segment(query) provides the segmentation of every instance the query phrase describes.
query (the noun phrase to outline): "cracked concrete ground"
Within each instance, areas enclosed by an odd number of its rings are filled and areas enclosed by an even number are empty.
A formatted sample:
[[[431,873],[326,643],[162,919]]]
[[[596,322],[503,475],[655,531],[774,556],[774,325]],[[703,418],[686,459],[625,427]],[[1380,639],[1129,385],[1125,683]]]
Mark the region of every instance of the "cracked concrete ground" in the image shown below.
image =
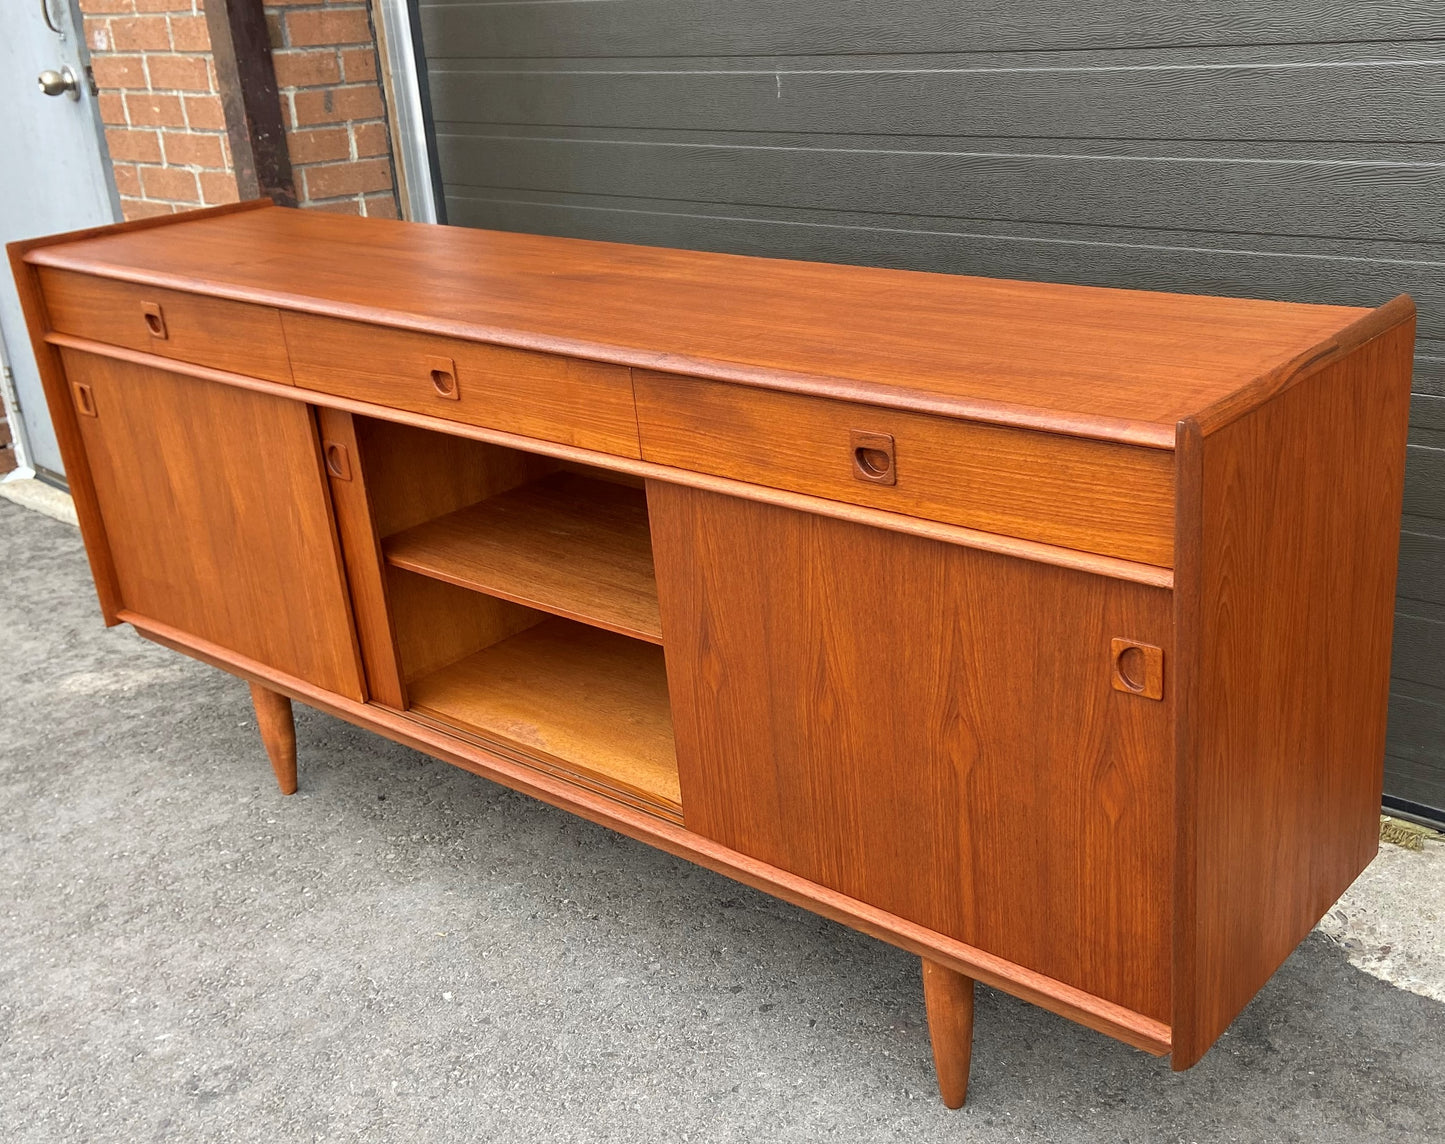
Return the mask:
[[[1301,946],[1200,1065],[1186,1073],[1003,994],[981,989],[969,1106],[950,1113],[935,1098],[916,958],[330,718],[298,707],[302,794],[279,796],[257,737],[244,683],[100,623],[76,530],[0,500],[0,653],[7,670],[0,731],[0,1135],[6,1142],[105,1141],[854,1141],[1417,1141],[1440,1138],[1445,1118],[1445,1005],[1363,973],[1329,937],[1315,933]]]

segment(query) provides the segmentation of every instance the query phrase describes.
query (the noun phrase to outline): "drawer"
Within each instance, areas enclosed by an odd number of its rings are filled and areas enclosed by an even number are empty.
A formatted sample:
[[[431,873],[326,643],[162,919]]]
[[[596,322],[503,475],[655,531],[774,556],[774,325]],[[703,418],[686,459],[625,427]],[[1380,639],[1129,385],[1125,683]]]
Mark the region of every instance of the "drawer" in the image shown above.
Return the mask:
[[[640,456],[630,370],[619,366],[288,311],[282,316],[298,386],[525,436],[635,458]]]
[[[648,461],[1025,539],[1162,566],[1172,566],[1174,501],[1172,452],[973,422],[638,370],[634,380],[643,457]]]
[[[51,327],[58,332],[289,385],[292,380],[279,312],[273,308],[47,268],[40,268],[39,275]]]

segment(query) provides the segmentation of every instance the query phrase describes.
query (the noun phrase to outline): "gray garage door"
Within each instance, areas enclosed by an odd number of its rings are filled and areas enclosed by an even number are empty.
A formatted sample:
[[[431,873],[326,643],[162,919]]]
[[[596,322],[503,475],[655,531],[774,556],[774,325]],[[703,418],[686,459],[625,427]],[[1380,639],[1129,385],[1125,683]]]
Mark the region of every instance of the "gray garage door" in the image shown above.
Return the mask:
[[[446,215],[455,224],[717,250],[1018,278],[1352,304],[1376,304],[1407,290],[1421,313],[1407,480],[1386,793],[1418,807],[1445,808],[1445,182],[1445,5],[1436,3],[1222,0],[1165,0],[1146,6],[1115,0],[677,0],[421,0],[420,21]]]

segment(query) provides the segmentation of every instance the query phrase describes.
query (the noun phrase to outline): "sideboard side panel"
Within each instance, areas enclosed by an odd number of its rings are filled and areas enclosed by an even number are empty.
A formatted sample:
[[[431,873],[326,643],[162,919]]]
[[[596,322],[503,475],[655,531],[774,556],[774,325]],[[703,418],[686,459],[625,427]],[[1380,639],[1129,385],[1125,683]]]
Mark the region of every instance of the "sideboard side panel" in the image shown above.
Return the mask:
[[[1186,1069],[1200,1057],[1376,854],[1414,320],[1393,328],[1199,441],[1197,481],[1181,478],[1180,489],[1194,489],[1193,527],[1199,528],[1197,550],[1183,537],[1179,573],[1181,646],[1198,648],[1195,692],[1183,702],[1180,780],[1181,822],[1173,1066]]]
[[[688,488],[649,481],[649,497],[685,825],[717,842],[1162,1022],[1169,1016],[1173,784],[1170,703],[1124,693],[1111,686],[1111,636],[1159,645],[1170,664],[1170,592]]]

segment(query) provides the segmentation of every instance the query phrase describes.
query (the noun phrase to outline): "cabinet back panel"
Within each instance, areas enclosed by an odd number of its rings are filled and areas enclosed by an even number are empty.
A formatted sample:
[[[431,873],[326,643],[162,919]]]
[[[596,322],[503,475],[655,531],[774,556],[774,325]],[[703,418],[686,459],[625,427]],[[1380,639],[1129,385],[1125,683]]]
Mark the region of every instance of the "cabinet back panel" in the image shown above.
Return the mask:
[[[652,481],[649,497],[685,821],[689,830],[1159,1020],[1169,1017],[1173,796],[1172,701],[1168,688],[1172,596],[1166,591]],[[1162,703],[1112,687],[1110,640],[1117,636],[1164,648],[1166,692]]]
[[[310,407],[298,402],[66,349],[62,355],[72,387],[89,387],[84,400],[95,414],[78,416],[125,608],[354,699],[364,698],[358,654]]]
[[[358,452],[364,468],[378,535],[383,538],[505,491],[556,469],[556,461],[479,441],[372,418],[359,417],[354,421]]]

